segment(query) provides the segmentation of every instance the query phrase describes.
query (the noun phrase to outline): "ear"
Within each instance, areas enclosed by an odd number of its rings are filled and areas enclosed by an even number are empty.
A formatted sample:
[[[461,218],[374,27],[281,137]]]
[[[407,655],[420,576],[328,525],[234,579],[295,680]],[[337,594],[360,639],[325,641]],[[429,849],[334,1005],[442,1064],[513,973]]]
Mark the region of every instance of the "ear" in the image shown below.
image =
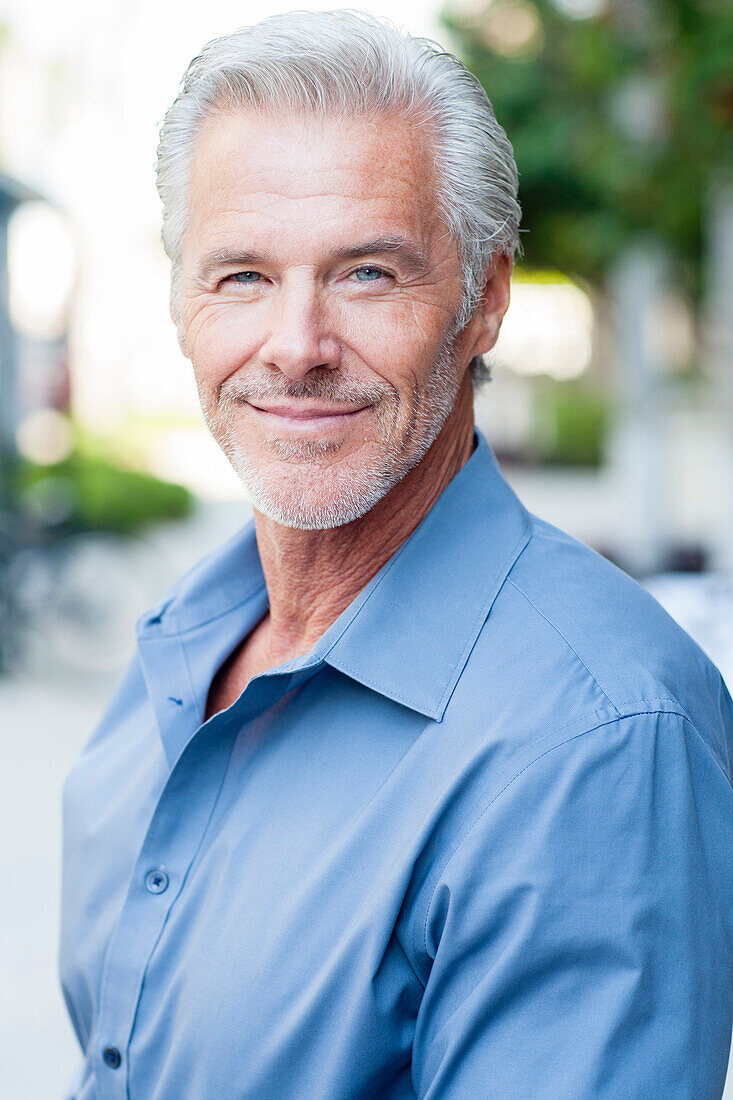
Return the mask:
[[[513,257],[502,252],[496,252],[493,257],[480,302],[468,326],[470,333],[470,358],[487,353],[495,346],[503,318],[510,302],[510,283],[513,266]]]

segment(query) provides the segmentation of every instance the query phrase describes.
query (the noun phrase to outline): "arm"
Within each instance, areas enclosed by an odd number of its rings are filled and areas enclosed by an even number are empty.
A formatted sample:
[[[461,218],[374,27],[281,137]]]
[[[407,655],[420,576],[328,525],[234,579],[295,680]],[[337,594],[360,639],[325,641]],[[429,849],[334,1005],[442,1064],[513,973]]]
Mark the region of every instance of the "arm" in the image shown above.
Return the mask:
[[[732,789],[728,778],[689,722],[676,714],[650,713],[621,718],[551,747],[518,774],[472,824],[441,873],[425,915],[425,944],[433,963],[422,1000],[413,1048],[413,1079],[419,1100],[649,1100],[719,1100],[725,1079],[732,1015],[730,914],[733,909]]]

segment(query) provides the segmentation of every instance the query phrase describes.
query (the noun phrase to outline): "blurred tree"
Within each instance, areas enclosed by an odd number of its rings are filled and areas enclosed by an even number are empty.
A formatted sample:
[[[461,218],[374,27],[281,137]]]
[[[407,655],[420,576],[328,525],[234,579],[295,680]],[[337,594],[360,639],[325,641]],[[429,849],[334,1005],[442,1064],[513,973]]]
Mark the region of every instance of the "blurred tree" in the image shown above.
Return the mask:
[[[700,295],[705,198],[714,168],[731,163],[731,132],[733,128],[733,5],[727,0],[492,0],[476,7],[454,0],[443,19],[458,40],[458,51],[489,93],[497,115],[513,143],[520,174],[520,195],[527,232],[522,241],[527,265],[556,268],[599,285],[612,259],[643,235],[664,241],[679,262],[678,278],[694,299]]]
[[[556,381],[546,378],[538,378],[535,390],[536,436],[534,443],[536,459],[543,465],[594,467],[601,466],[610,410],[605,392],[597,386],[590,386],[583,380]]]
[[[42,525],[46,533],[91,530],[125,533],[137,532],[147,524],[184,517],[190,513],[193,505],[192,495],[185,487],[162,480],[150,474],[124,467],[111,452],[107,441],[77,430],[76,446],[66,458],[48,466],[24,460],[19,469],[20,504],[25,514]]]

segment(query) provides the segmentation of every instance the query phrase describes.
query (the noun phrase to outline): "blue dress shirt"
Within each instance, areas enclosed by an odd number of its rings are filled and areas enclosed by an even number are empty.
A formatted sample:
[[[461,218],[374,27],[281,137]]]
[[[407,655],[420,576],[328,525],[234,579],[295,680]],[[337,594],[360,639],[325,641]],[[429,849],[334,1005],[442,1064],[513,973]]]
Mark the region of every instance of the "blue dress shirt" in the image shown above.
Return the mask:
[[[138,624],[136,654],[100,724],[65,781],[61,978],[65,997],[85,1058],[72,1093],[77,1100],[715,1100],[723,1090],[732,1020],[733,870],[731,853],[733,706],[717,668],[636,582],[587,547],[527,512],[504,480],[485,438],[477,432],[477,448],[416,530],[307,654],[253,678],[231,707],[203,722],[208,689],[216,670],[267,610],[268,598],[251,523],[197,565]]]

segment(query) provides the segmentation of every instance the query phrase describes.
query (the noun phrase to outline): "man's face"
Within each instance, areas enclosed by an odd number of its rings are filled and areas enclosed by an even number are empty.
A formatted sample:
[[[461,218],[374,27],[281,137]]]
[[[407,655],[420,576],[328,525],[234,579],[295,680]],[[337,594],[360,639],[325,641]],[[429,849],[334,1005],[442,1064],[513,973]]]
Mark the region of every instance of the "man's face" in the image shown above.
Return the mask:
[[[182,344],[192,362],[203,411],[211,431],[247,487],[254,507],[283,524],[304,528],[326,528],[352,521],[365,513],[425,455],[451,411],[472,352],[453,332],[463,293],[457,250],[437,215],[431,151],[419,127],[397,118],[340,121],[291,116],[281,119],[237,111],[213,117],[199,136],[191,169],[188,229],[183,242],[181,293]]]

